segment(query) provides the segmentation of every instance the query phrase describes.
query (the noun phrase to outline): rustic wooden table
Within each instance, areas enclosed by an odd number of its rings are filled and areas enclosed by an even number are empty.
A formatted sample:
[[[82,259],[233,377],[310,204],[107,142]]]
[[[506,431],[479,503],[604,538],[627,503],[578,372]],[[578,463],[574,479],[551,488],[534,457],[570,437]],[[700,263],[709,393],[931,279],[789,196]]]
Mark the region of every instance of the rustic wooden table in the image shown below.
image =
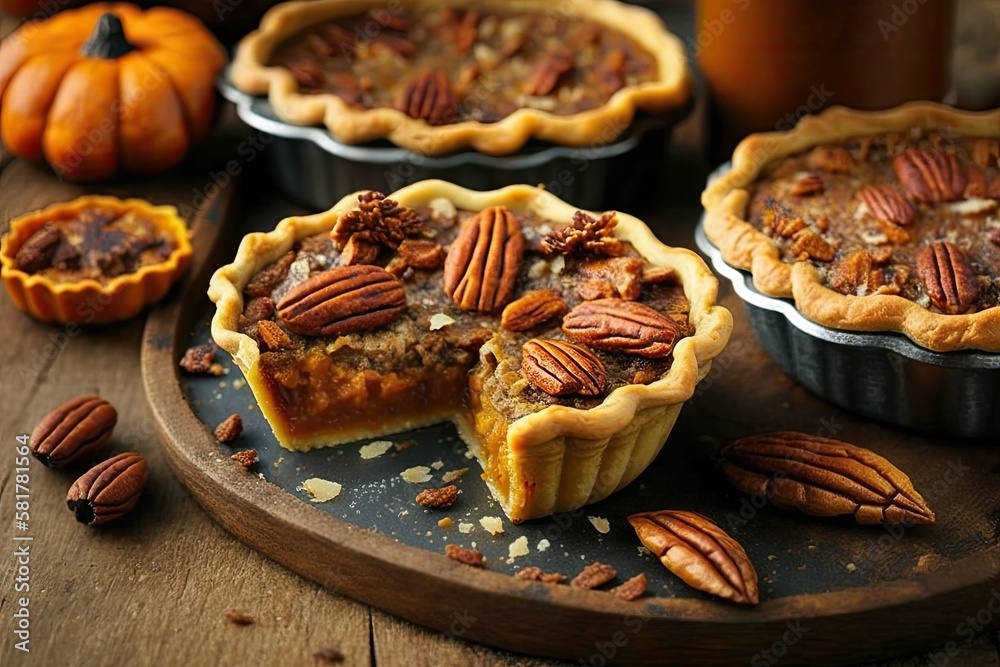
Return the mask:
[[[343,665],[412,666],[516,665],[537,666],[562,664],[498,652],[417,627],[314,585],[257,554],[216,525],[173,476],[157,443],[153,420],[141,387],[138,352],[144,320],[79,332],[36,322],[16,311],[5,293],[0,298],[0,318],[4,339],[0,349],[0,449],[8,458],[0,464],[0,525],[14,533],[14,437],[29,432],[43,414],[69,397],[97,392],[119,408],[116,440],[143,454],[150,462],[150,485],[139,511],[121,523],[96,531],[74,522],[63,501],[72,476],[33,464],[30,473],[30,593],[15,593],[16,559],[8,546],[0,563],[0,624],[3,628],[0,665],[315,665],[324,662],[313,655],[325,644],[336,644],[344,656]],[[75,186],[56,184],[37,166],[9,159],[0,151],[0,233],[15,216],[83,191]],[[697,206],[691,192],[701,176],[696,171],[677,188],[688,193],[681,202],[655,214],[653,225],[667,243],[689,245]],[[994,634],[965,647],[955,657],[932,654],[892,660],[885,665],[975,667],[1000,665]],[[180,203],[196,196],[189,177],[148,186],[138,183],[115,190]],[[30,594],[31,654],[14,649],[12,598]],[[223,611],[236,607],[256,619],[252,626],[239,626],[226,622]],[[723,303],[735,311],[742,308],[728,289],[723,289]],[[698,134],[697,126],[679,130],[689,140]],[[195,166],[193,173],[208,174],[209,167]]]

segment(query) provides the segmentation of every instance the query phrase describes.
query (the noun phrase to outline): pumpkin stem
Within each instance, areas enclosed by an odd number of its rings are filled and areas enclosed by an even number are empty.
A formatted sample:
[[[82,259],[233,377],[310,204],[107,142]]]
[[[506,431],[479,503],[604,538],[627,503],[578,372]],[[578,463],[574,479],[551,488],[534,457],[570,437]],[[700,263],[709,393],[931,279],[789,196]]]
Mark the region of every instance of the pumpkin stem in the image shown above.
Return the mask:
[[[111,11],[100,16],[90,36],[81,49],[81,53],[87,57],[97,58],[116,59],[134,50],[134,46],[127,41],[122,23],[119,17]]]

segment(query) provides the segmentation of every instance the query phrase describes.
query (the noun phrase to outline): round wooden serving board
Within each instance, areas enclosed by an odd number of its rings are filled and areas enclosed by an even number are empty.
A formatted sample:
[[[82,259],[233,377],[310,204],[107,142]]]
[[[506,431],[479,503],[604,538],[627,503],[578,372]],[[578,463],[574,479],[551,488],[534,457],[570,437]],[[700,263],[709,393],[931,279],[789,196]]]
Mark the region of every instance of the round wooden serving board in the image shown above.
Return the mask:
[[[149,317],[142,349],[144,383],[170,462],[199,502],[236,537],[308,579],[422,625],[485,644],[592,665],[609,663],[730,665],[735,664],[848,664],[972,640],[974,629],[996,622],[990,604],[999,580],[1000,450],[994,442],[939,441],[857,418],[816,398],[784,376],[753,340],[742,305],[727,289],[721,301],[734,312],[736,325],[732,341],[684,411],[660,457],[635,483],[612,498],[574,513],[513,525],[504,519],[504,533],[494,538],[478,524],[482,516],[503,516],[486,491],[452,426],[444,425],[388,438],[411,446],[363,461],[355,444],[297,454],[282,449],[271,434],[237,368],[223,351],[218,358],[229,371],[224,377],[180,377],[177,363],[187,346],[209,340],[208,323],[213,308],[204,295],[211,272],[234,255],[239,238],[248,231],[271,229],[282,216],[301,212],[281,200],[264,199],[238,225],[227,202],[216,202],[197,221],[194,241],[200,252],[186,285],[187,294]],[[937,514],[936,525],[907,528],[862,527],[851,519],[824,521],[751,503],[727,485],[711,462],[713,453],[725,439],[782,428],[826,435],[871,448],[906,471]],[[713,518],[745,546],[760,576],[761,603],[752,609],[718,601],[687,588],[642,549],[625,518],[631,513],[660,509],[692,509]],[[648,596],[629,604],[603,592],[519,581],[510,575],[529,564],[572,577],[595,559],[616,566],[619,582],[643,571],[649,579]],[[398,477],[405,468],[442,462],[428,486],[440,486],[443,472],[468,467],[457,503],[448,510],[425,510],[412,501],[420,488]],[[235,448],[218,445],[211,432],[215,425],[234,411],[242,415],[247,429]],[[326,503],[312,504],[300,484],[312,476],[342,483],[342,495]],[[443,556],[446,542],[479,548],[488,559],[485,571],[465,566]],[[694,214],[682,226],[652,225],[665,242],[691,247]],[[249,473],[228,457],[240,448],[255,448],[261,460]],[[527,535],[530,554],[508,560],[508,545]],[[600,534],[587,517],[604,517],[611,532]],[[455,522],[449,529],[436,525],[446,515]]]

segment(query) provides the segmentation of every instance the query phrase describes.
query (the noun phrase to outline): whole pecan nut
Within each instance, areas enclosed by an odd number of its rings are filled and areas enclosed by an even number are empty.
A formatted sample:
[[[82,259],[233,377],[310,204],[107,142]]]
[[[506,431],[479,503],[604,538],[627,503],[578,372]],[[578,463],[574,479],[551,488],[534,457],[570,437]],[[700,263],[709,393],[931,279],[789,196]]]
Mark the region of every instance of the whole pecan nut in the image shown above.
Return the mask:
[[[571,339],[601,350],[634,354],[650,358],[667,357],[672,351],[678,335],[678,327],[673,321],[649,307],[639,303],[616,298],[584,302],[573,308],[563,321],[562,331]]]
[[[117,422],[117,411],[110,403],[96,396],[81,396],[71,400],[46,415],[37,425],[31,435],[29,442],[29,450],[44,466],[61,467],[75,462],[92,460],[102,451]]]
[[[806,197],[823,193],[825,189],[824,181],[820,175],[813,173],[807,173],[795,179],[788,193],[793,196]]]
[[[443,275],[445,291],[459,307],[465,310],[494,311],[504,306],[513,296],[519,269],[523,258],[525,241],[518,220],[503,206],[495,206],[484,210],[467,221],[464,227],[451,245],[445,262]]]
[[[587,396],[598,396],[604,392],[607,382],[607,373],[601,361],[591,352],[577,345],[563,341],[536,339],[532,339],[522,346],[522,373],[535,387],[552,396],[575,394]]]
[[[533,96],[546,96],[551,94],[556,88],[561,77],[573,69],[574,65],[571,57],[564,54],[548,53],[539,60],[527,85],[526,94]]]
[[[512,302],[505,307],[501,316],[501,327],[509,331],[527,331],[553,318],[564,314],[568,311],[568,307],[560,293],[552,288],[527,292],[520,298]]]
[[[956,200],[962,197],[967,183],[966,171],[955,154],[932,148],[911,148],[895,158],[893,164],[896,175],[912,196],[920,202],[931,203]]]
[[[18,269],[27,273],[34,273],[51,266],[54,254],[63,237],[62,231],[55,224],[47,223],[27,239],[15,254],[15,264]]]
[[[381,327],[391,323],[406,307],[406,296],[402,283],[384,269],[368,265],[355,265],[334,268],[311,277],[290,290],[277,305],[278,316],[292,332],[308,336],[338,336]]]
[[[146,483],[148,471],[146,461],[136,453],[126,452],[111,458],[95,466],[74,482],[67,493],[67,504],[79,522],[94,526],[103,524],[119,518],[132,510],[137,503]]]
[[[723,473],[735,487],[747,494],[761,494],[777,507],[796,510],[815,516],[853,515],[860,524],[933,524],[935,516],[908,477],[886,459],[869,450],[835,440],[793,432],[778,432],[741,438],[725,446],[719,456]]]
[[[742,604],[757,604],[759,600],[757,574],[743,547],[710,519],[694,512],[663,510],[632,515],[628,519],[643,545],[659,558],[662,564],[691,587]]]
[[[934,305],[944,313],[959,314],[966,312],[976,303],[980,295],[978,281],[967,256],[960,248],[946,241],[934,241],[923,248],[916,254],[916,269],[927,294]]]
[[[915,214],[914,206],[901,194],[896,190],[887,186],[867,185],[858,194],[858,198],[865,203],[875,218],[881,221],[903,226],[911,224]]]
[[[406,86],[397,104],[397,109],[415,119],[423,120],[432,125],[440,125],[449,122],[455,115],[457,108],[457,102],[447,75],[442,69],[437,69],[424,73]]]

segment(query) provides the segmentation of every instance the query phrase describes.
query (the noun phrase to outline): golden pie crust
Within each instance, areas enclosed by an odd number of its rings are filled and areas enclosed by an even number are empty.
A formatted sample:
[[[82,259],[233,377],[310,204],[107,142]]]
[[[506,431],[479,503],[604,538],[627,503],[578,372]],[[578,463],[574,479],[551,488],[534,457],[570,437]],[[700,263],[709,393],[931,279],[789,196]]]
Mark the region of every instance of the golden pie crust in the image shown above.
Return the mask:
[[[701,259],[689,250],[663,246],[641,220],[619,213],[615,236],[632,244],[649,264],[674,270],[690,306],[689,321],[694,333],[677,341],[670,370],[655,382],[618,387],[592,410],[553,404],[510,423],[503,442],[505,482],[489,486],[510,518],[517,521],[568,511],[602,499],[634,480],[660,451],[682,407],[728,341],[732,327],[731,313],[716,304],[718,282]],[[273,232],[248,234],[242,241],[235,262],[219,269],[211,280],[209,296],[218,307],[211,325],[215,342],[232,354],[252,388],[279,441],[288,448],[307,449],[310,443],[289,443],[259,367],[260,348],[253,339],[239,331],[239,319],[244,307],[242,290],[258,271],[287,253],[299,239],[331,230],[341,215],[357,208],[357,193],[343,198],[332,210],[314,216],[285,218]],[[388,196],[405,207],[419,208],[438,198],[447,198],[460,210],[477,211],[500,205],[515,213],[526,212],[552,222],[570,224],[576,209],[541,189],[522,185],[489,192],[471,191],[443,181],[421,181]],[[469,421],[467,414],[422,414],[417,420],[327,434],[322,444],[335,444],[364,438],[373,438],[445,420],[453,420],[474,454],[486,465],[474,423],[486,413],[482,410]],[[480,353],[481,359],[489,356],[489,342]]]
[[[804,117],[791,131],[754,134],[743,140],[734,152],[731,170],[711,183],[702,195],[705,234],[731,266],[752,272],[755,288],[770,296],[794,299],[797,309],[811,321],[839,330],[901,332],[922,347],[941,352],[970,349],[1000,352],[1000,306],[965,314],[935,313],[902,296],[880,294],[859,297],[844,295],[824,285],[819,272],[806,260],[790,264],[781,260],[781,251],[775,241],[747,221],[751,187],[769,164],[821,144],[889,132],[907,132],[915,128],[927,131],[944,129],[956,135],[985,138],[1000,138],[1000,110],[968,112],[929,102],[912,102],[887,111],[861,112],[835,106],[817,115]]]
[[[637,111],[660,113],[681,105],[689,98],[692,82],[682,41],[667,31],[658,17],[649,10],[611,0],[575,0],[570,4],[573,14],[605,24],[623,33],[652,54],[658,67],[658,80],[622,88],[602,107],[569,115],[559,115],[536,109],[523,108],[495,123],[471,121],[434,126],[391,108],[356,109],[334,94],[302,95],[292,74],[282,67],[265,65],[273,51],[289,37],[318,22],[385,6],[380,0],[317,0],[308,2],[289,2],[275,7],[264,16],[258,29],[246,36],[238,45],[231,71],[232,80],[239,89],[254,95],[266,94],[277,116],[295,125],[325,124],[333,136],[346,143],[359,143],[384,138],[401,147],[426,155],[437,155],[469,147],[486,154],[497,155],[511,154],[533,137],[561,145],[580,146],[609,141],[609,129],[624,129],[631,123]],[[505,10],[552,11],[554,5],[546,0],[482,0],[477,2],[446,0],[410,0],[406,8],[457,7],[493,8]],[[557,6],[562,14],[565,4]]]
[[[13,220],[0,248],[0,275],[16,307],[40,321],[68,324],[103,324],[127,320],[137,315],[146,307],[161,300],[187,267],[193,255],[186,223],[173,206],[155,206],[145,200],[135,199],[122,200],[106,196],[84,196],[67,203],[60,203]],[[57,282],[45,276],[27,273],[17,267],[15,258],[20,247],[48,221],[93,208],[115,212],[120,215],[134,213],[147,220],[169,236],[173,244],[173,250],[165,261],[141,267],[137,271],[112,278],[104,283],[91,279]]]

